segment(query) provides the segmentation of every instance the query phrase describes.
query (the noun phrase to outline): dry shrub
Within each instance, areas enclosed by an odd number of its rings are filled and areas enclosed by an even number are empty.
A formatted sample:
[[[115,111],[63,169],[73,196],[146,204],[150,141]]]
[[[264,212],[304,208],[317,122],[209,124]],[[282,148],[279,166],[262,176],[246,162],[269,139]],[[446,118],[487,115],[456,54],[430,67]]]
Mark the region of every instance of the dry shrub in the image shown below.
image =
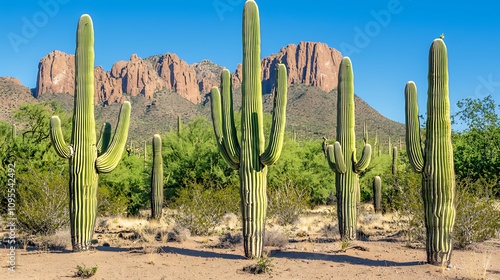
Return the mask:
[[[180,190],[179,195],[176,201],[175,206],[177,211],[174,215],[173,218],[177,225],[187,229],[194,235],[208,235],[213,233],[216,228],[222,221],[225,214],[237,211],[239,204],[239,195],[230,189],[225,189],[205,188],[198,184],[193,184],[192,187]]]
[[[270,189],[268,211],[270,217],[274,219],[281,226],[292,224],[297,222],[301,214],[308,208],[309,196],[307,191],[303,188],[295,186],[291,180],[287,180],[287,181],[274,188]]]
[[[286,246],[288,243],[288,237],[284,234],[282,229],[278,228],[272,228],[274,229],[266,230],[264,238],[264,246],[270,246],[282,248]]]
[[[454,231],[454,243],[457,248],[464,248],[471,244],[478,242],[482,242],[489,239],[497,237],[500,232],[500,210],[495,206],[496,201],[493,197],[489,196],[488,188],[493,186],[485,180],[479,180],[474,182],[470,180],[463,180],[458,182],[456,196],[456,217]]]

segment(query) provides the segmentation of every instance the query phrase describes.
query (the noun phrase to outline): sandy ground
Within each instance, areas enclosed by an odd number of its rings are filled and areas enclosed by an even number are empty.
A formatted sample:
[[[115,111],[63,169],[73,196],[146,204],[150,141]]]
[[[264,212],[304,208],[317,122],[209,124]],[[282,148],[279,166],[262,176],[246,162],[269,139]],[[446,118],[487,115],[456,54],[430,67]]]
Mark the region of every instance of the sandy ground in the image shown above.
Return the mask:
[[[0,249],[0,279],[66,279],[74,277],[77,265],[83,265],[89,267],[98,266],[97,273],[90,279],[258,279],[423,279],[500,279],[500,240],[491,240],[480,244],[476,244],[467,250],[455,250],[452,256],[452,265],[445,269],[425,264],[425,249],[410,245],[400,238],[394,238],[390,229],[382,230],[388,234],[373,235],[363,241],[352,241],[346,250],[341,250],[341,244],[339,240],[323,238],[320,228],[324,228],[324,224],[317,219],[309,219],[308,224],[287,229],[289,242],[281,247],[266,246],[266,254],[272,265],[272,272],[256,275],[243,271],[245,267],[255,265],[258,261],[245,259],[241,242],[232,248],[218,248],[219,236],[199,237],[190,237],[182,242],[164,240],[128,239],[125,233],[130,233],[134,223],[107,230],[96,234],[99,240],[94,251],[74,253],[66,249],[51,251],[30,248],[26,250],[22,248],[16,249],[16,268],[14,273],[8,270],[8,250],[4,248]],[[67,232],[55,238],[67,240]],[[373,228],[384,229],[381,225],[377,225]],[[310,232],[304,234],[304,229]]]

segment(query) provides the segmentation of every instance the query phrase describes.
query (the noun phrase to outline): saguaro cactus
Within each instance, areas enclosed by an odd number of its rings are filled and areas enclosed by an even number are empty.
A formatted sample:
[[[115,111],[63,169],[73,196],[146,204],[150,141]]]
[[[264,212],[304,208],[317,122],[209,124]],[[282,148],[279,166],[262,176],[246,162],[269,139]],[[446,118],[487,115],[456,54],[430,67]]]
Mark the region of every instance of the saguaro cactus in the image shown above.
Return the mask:
[[[269,143],[266,149],[263,128],[262,88],[261,83],[260,40],[260,28],[258,8],[254,1],[249,0],[244,4],[243,19],[243,65],[241,130],[241,143],[238,143],[233,114],[231,80],[230,72],[226,69],[222,71],[221,80],[221,94],[216,87],[212,88],[211,95],[212,116],[217,143],[221,154],[231,167],[239,170],[241,206],[243,219],[243,232],[245,256],[249,258],[257,258],[262,257],[264,231],[267,203],[266,189],[267,185],[267,166],[271,165],[277,161],[280,155],[283,143],[286,115],[287,89],[287,80],[286,69],[283,64],[278,64],[271,132]]]
[[[398,162],[397,164],[398,155],[398,151],[397,147],[393,147],[392,150],[392,174],[395,179],[397,175],[397,168]]]
[[[452,233],[455,217],[454,199],[455,195],[455,181],[452,144],[451,139],[451,129],[448,78],[448,63],[446,46],[442,39],[435,39],[430,47],[429,56],[428,90],[426,134],[423,152],[420,138],[420,125],[418,116],[417,91],[415,83],[409,81],[405,88],[406,114],[406,144],[410,163],[416,172],[422,173],[422,193],[425,213],[427,261],[431,264],[442,266],[449,265],[452,248]]]
[[[163,162],[161,148],[162,143],[160,134],[155,134],[152,140],[153,152],[153,162],[151,180],[151,219],[157,219],[161,218],[162,213],[163,199]]]
[[[373,184],[374,204],[374,209],[375,213],[382,213],[381,200],[382,202],[382,182],[380,177],[379,176],[375,176],[373,179]]]
[[[75,79],[74,110],[71,142],[68,146],[64,140],[59,117],[54,115],[51,119],[50,126],[51,139],[56,151],[61,157],[69,159],[70,173],[69,187],[70,193],[70,228],[73,251],[89,250],[96,218],[98,174],[110,172],[116,167],[122,155],[128,134],[131,106],[129,102],[123,102],[120,112],[118,124],[113,138],[110,143],[105,131],[110,129],[106,123],[103,127],[99,142],[96,141],[94,109],[94,36],[92,20],[89,15],[82,15],[78,23],[75,59],[76,68]]]
[[[337,136],[335,144],[327,146],[327,156],[328,162],[331,168],[336,174],[337,213],[338,217],[340,234],[342,239],[346,238],[350,240],[356,239],[357,213],[356,200],[357,202],[357,187],[358,173],[367,168],[370,162],[371,156],[371,147],[367,142],[366,136],[361,158],[357,161],[355,143],[355,119],[354,86],[353,71],[351,62],[348,57],[344,57],[341,62],[340,66],[339,75],[337,111]]]

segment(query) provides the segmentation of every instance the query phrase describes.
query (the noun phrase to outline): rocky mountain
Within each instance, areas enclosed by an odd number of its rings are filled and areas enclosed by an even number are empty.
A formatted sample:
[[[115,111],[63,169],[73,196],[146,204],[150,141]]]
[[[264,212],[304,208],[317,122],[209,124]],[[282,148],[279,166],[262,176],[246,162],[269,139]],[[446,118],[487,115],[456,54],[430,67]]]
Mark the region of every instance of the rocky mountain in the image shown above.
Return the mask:
[[[0,77],[0,120],[4,120],[9,122],[13,122],[12,111],[18,109],[21,104],[37,101],[32,95],[30,89],[27,87],[22,85],[20,81],[16,78],[10,77]]]
[[[101,121],[113,121],[120,106],[113,106],[125,100],[130,100],[133,105],[132,113],[134,121],[131,125],[130,139],[139,140],[147,135],[166,132],[174,127],[178,116],[186,123],[200,116],[210,118],[209,92],[212,86],[218,86],[223,67],[206,60],[190,65],[175,54],[168,53],[142,59],[134,53],[128,61],[117,61],[108,72],[100,66],[95,68],[95,80],[96,120]],[[335,137],[336,99],[336,91],[339,66],[342,57],[340,52],[322,43],[302,42],[297,45],[291,44],[283,48],[277,53],[262,59],[262,81],[264,97],[264,110],[271,113],[273,97],[271,93],[274,86],[276,64],[282,62],[287,66],[288,74],[289,94],[287,110],[287,130],[292,130],[303,136],[317,138],[324,136],[331,138]],[[0,78],[1,120],[12,120],[12,110],[18,108],[19,104],[30,102],[57,101],[69,112],[73,109],[74,78],[75,72],[74,55],[53,51],[39,61],[37,87],[31,91],[14,78]],[[361,99],[356,96],[356,132],[360,135],[363,121],[367,123],[371,132],[378,131],[379,139],[401,136],[404,131],[404,126],[388,119],[381,115]],[[232,76],[234,91],[235,110],[241,106],[241,90],[242,68],[239,64]]]
[[[119,61],[114,63],[110,71],[105,71],[101,66],[95,67],[95,99],[98,104],[107,105],[114,103],[120,103],[124,98],[124,93],[133,96],[142,96],[148,99],[152,99],[154,93],[162,89],[171,90],[193,103],[200,103],[213,86],[219,85],[219,77],[222,67],[205,60],[201,62],[190,65],[175,54],[169,53],[140,59],[135,53],[131,56],[129,61]],[[289,84],[302,84],[314,86],[328,92],[337,87],[337,77],[341,56],[340,52],[322,43],[302,42],[297,45],[291,44],[283,48],[277,53],[263,59],[262,64],[263,93],[271,93],[276,76],[275,70],[277,63],[282,62],[287,66]],[[40,60],[35,98],[47,93],[65,93],[74,94],[74,77],[75,71],[74,56],[56,50],[50,53]],[[233,84],[236,88],[241,85],[242,73],[241,64],[233,74]]]

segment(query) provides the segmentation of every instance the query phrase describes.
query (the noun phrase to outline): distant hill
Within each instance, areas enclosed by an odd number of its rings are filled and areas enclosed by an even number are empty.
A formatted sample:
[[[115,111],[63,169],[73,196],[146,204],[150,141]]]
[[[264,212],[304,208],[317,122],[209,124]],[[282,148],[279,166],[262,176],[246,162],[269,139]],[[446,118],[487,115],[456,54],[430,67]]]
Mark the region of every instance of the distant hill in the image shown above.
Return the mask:
[[[14,123],[12,111],[18,109],[21,104],[35,102],[37,101],[33,96],[29,88],[22,85],[20,81],[16,78],[10,77],[0,77],[0,120],[4,120],[10,123]]]
[[[139,142],[147,140],[155,133],[164,133],[177,128],[177,115],[186,123],[198,117],[204,117],[210,120],[211,116],[209,100],[202,104],[194,104],[171,91],[163,91],[155,92],[153,101],[140,97],[129,97],[132,104],[132,109],[130,133],[130,139]],[[295,131],[299,137],[318,139],[324,136],[330,139],[335,139],[337,94],[336,90],[327,93],[315,87],[303,85],[295,85],[290,87],[287,108],[287,131]],[[379,143],[387,143],[389,136],[395,141],[404,136],[404,125],[386,118],[376,111],[360,98],[355,96],[356,133],[361,140],[363,124],[366,120],[369,132],[369,142],[373,143],[376,130],[378,134]],[[106,107],[100,106],[96,107],[95,114],[98,122],[109,122],[115,126],[119,110],[119,104],[113,104]],[[69,111],[73,110],[73,97],[67,94],[49,94],[41,96],[38,101],[48,101],[57,100],[63,104],[63,108]],[[271,114],[273,98],[270,94],[264,96],[264,111]],[[234,110],[239,110],[241,106],[241,92],[239,88],[234,91]]]
[[[98,122],[107,121],[115,125],[120,103],[126,100],[132,101],[132,116],[130,136],[133,141],[143,141],[155,133],[162,133],[176,128],[177,115],[186,123],[200,116],[210,119],[210,97],[208,93],[211,87],[219,85],[220,73],[223,67],[206,60],[189,65],[175,54],[168,53],[142,59],[133,53],[129,61],[117,61],[108,72],[98,65],[95,69],[96,81],[95,87],[96,117]],[[287,130],[296,132],[299,137],[318,138],[325,136],[330,139],[335,139],[338,70],[342,56],[338,51],[322,43],[310,42],[301,42],[297,45],[291,44],[282,48],[279,52],[262,59],[262,77],[264,108],[265,112],[271,112],[273,99],[271,92],[274,85],[276,64],[280,61],[286,65],[288,73],[289,95],[287,110]],[[0,114],[0,119],[12,121],[12,111],[22,103],[57,100],[62,103],[62,107],[69,111],[73,110],[74,74],[74,56],[58,51],[53,51],[39,61],[37,87],[31,90],[23,86],[16,78],[0,78],[0,98],[2,110]],[[356,132],[361,140],[363,122],[367,122],[371,143],[377,131],[380,143],[386,143],[389,136],[397,141],[404,133],[404,125],[387,119],[361,99],[356,96]],[[235,108],[239,109],[241,102],[241,93],[240,88],[242,75],[240,64],[232,74]]]

